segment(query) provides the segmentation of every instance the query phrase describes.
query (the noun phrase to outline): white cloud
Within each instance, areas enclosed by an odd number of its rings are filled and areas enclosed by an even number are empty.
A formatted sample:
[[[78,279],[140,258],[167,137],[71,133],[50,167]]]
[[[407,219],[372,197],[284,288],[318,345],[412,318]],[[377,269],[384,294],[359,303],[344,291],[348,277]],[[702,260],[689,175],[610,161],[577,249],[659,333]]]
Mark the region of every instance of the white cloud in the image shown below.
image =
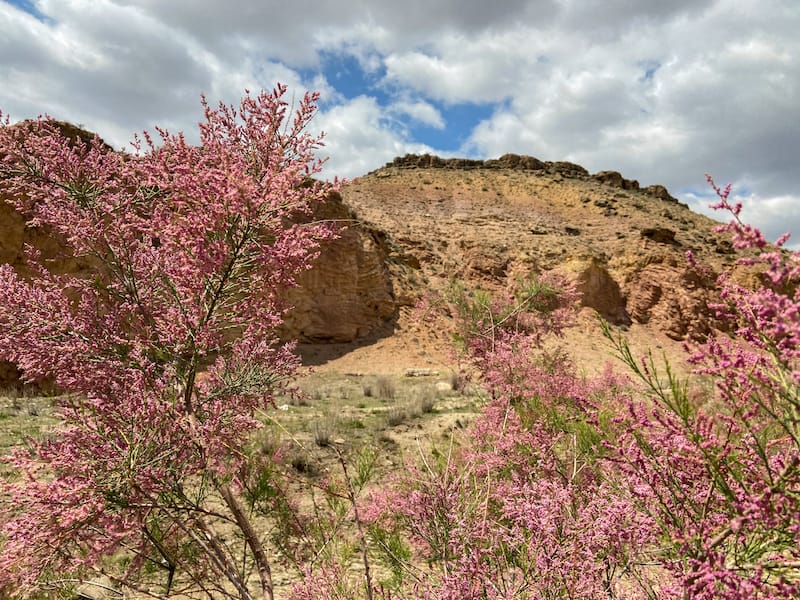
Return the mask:
[[[800,223],[800,196],[789,194],[770,196],[752,192],[740,193],[736,190],[748,190],[747,183],[742,180],[731,182],[732,188],[729,200],[731,204],[742,203],[740,218],[744,223],[757,224],[764,234],[767,240],[773,242],[787,232],[792,234],[787,245],[790,249],[800,250],[800,231],[791,229],[790,225]],[[687,192],[682,199],[696,212],[721,222],[729,222],[733,215],[722,210],[711,209],[711,205],[719,200],[710,189],[699,192]]]
[[[403,88],[411,89],[428,97],[449,103],[470,102],[498,102],[510,97],[527,78],[535,76],[548,68],[547,64],[541,61],[538,44],[529,42],[529,31],[515,26],[502,32],[488,31],[469,36],[461,32],[442,32],[426,51],[414,49],[392,53],[386,56],[385,61],[387,81]]]
[[[673,19],[656,14],[643,17],[620,37],[582,36],[583,32],[564,31],[562,39],[549,44],[547,53],[552,69],[539,69],[532,78],[524,70],[511,90],[512,101],[474,129],[469,145],[479,154],[496,155],[504,151],[527,152],[549,160],[567,158],[594,170],[615,169],[644,183],[665,183],[675,195],[705,189],[703,174],[710,171],[723,181],[748,182],[753,221],[771,233],[788,226],[800,232],[800,213],[788,207],[800,204],[798,189],[800,138],[800,42],[791,30],[800,26],[800,5],[790,2],[752,3],[721,0]]]
[[[330,169],[354,176],[408,151],[436,151],[410,134],[427,129],[464,139],[463,149],[476,156],[496,156],[512,150],[549,160],[570,159],[592,170],[614,169],[645,184],[662,182],[676,195],[705,192],[703,173],[711,172],[721,181],[741,182],[757,207],[752,217],[767,230],[788,226],[800,232],[800,217],[791,202],[799,205],[800,107],[800,4],[795,0],[597,0],[512,0],[498,4],[477,0],[406,0],[265,1],[231,0],[40,0],[36,3],[44,23],[0,0],[0,108],[19,119],[45,112],[86,125],[119,146],[134,132],[157,124],[191,131],[200,116],[198,94],[233,103],[246,88],[270,87],[279,79],[301,94],[307,87],[323,90],[323,112],[316,121],[329,130]],[[321,53],[353,55],[374,87],[357,90],[358,78],[336,78],[322,71]],[[454,131],[448,109],[460,103],[477,103],[490,108],[491,116],[468,131]]]
[[[443,129],[445,126],[445,122],[440,112],[432,104],[422,101],[401,101],[393,103],[389,107],[389,111],[396,114],[409,117],[414,121],[437,129]]]
[[[373,98],[361,96],[317,115],[313,126],[326,133],[324,150],[321,154],[330,157],[325,166],[324,175],[329,178],[335,176],[351,178],[364,174],[390,161],[396,156],[412,153],[433,152],[431,148],[425,145],[407,141],[398,133],[392,129],[384,111]]]

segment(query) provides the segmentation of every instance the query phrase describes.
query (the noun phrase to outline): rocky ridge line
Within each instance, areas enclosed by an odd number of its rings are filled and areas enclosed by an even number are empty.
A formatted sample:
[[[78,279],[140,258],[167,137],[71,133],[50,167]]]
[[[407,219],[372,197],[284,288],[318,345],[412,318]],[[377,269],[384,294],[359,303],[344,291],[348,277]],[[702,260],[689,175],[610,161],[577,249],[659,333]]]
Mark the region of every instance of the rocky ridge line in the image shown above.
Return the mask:
[[[557,174],[567,178],[582,179],[592,179],[610,186],[626,190],[639,190],[661,200],[677,203],[680,202],[670,194],[665,186],[657,184],[641,188],[637,180],[626,179],[617,171],[606,170],[591,174],[582,166],[568,161],[543,161],[531,156],[508,153],[496,159],[485,160],[461,158],[443,158],[429,154],[418,155],[414,154],[407,154],[387,163],[384,168],[417,169],[449,169],[460,170],[483,169],[498,169],[529,171],[540,171],[547,174]],[[371,173],[378,173],[380,169]]]

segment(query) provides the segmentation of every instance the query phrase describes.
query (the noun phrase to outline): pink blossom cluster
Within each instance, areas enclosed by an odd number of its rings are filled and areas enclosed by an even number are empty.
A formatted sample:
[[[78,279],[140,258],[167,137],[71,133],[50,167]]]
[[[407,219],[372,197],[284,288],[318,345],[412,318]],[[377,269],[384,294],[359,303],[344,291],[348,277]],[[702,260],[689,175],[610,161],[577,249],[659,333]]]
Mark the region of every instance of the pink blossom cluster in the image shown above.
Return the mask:
[[[286,309],[284,292],[313,259],[319,243],[334,234],[328,225],[309,223],[307,215],[332,186],[310,179],[322,166],[314,156],[322,140],[304,131],[315,110],[316,95],[308,94],[291,113],[282,85],[273,91],[246,96],[238,107],[206,104],[198,146],[164,130],[133,141],[133,153],[115,152],[96,139],[88,143],[63,136],[59,125],[48,117],[12,126],[7,117],[0,128],[0,177],[9,200],[31,226],[47,229],[87,270],[59,275],[35,248],[25,247],[25,277],[6,265],[0,266],[0,358],[17,364],[29,381],[50,378],[62,393],[56,400],[60,429],[12,456],[15,474],[0,482],[0,591],[24,594],[51,578],[65,579],[102,566],[104,558],[121,551],[130,555],[129,569],[118,581],[136,588],[137,572],[150,563],[169,571],[167,593],[177,572],[187,589],[248,598],[246,574],[236,573],[240,555],[223,542],[214,528],[218,521],[236,525],[258,569],[263,596],[272,597],[268,563],[237,496],[239,475],[248,458],[242,450],[257,421],[255,411],[271,407],[273,395],[298,364],[289,346],[279,345],[275,331]]]
[[[661,385],[652,362],[646,362],[637,370],[650,391],[649,402],[628,401],[629,414],[620,420],[626,427],[613,446],[620,468],[637,497],[640,509],[655,520],[664,566],[673,574],[677,588],[687,597],[736,599],[753,598],[787,598],[800,596],[800,438],[798,434],[798,340],[800,335],[798,254],[781,249],[787,235],[770,248],[759,231],[739,221],[740,205],[729,205],[730,186],[721,189],[708,179],[720,199],[716,207],[732,212],[733,221],[719,229],[731,233],[735,247],[748,252],[739,262],[758,274],[758,285],[748,287],[737,283],[735,269],[724,273],[717,279],[720,301],[714,308],[718,317],[728,324],[733,336],[717,333],[690,351],[689,360],[695,367],[695,382],[707,381],[712,387],[705,394],[688,387],[667,372],[667,386]]]
[[[366,515],[375,528],[393,531],[408,541],[418,564],[428,564],[429,568],[411,568],[396,593],[405,598],[645,598],[649,589],[629,575],[645,552],[653,519],[634,510],[634,497],[617,486],[616,480],[605,476],[601,429],[602,409],[612,390],[627,383],[609,372],[596,380],[583,379],[564,354],[545,348],[544,340],[568,327],[577,297],[574,288],[565,281],[529,282],[505,295],[486,300],[481,296],[458,295],[448,306],[460,338],[491,397],[462,443],[409,466],[387,491],[376,494]]]

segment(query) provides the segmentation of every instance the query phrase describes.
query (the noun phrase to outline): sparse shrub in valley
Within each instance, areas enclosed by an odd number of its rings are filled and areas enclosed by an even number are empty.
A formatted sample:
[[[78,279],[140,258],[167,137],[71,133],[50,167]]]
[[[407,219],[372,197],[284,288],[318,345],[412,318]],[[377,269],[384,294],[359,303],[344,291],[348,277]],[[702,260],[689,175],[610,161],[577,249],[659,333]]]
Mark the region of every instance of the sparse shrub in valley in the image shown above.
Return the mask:
[[[377,398],[383,400],[390,400],[395,399],[397,392],[395,381],[390,375],[379,375],[362,382],[362,393],[364,397]]]
[[[437,392],[436,388],[430,385],[426,385],[424,386],[418,386],[415,390],[415,407],[416,411],[422,414],[426,414],[430,413],[434,410],[436,401]]]
[[[380,399],[389,400],[396,398],[396,386],[394,381],[389,375],[381,375],[376,378],[375,384],[377,395]]]
[[[322,447],[328,446],[332,444],[336,434],[336,419],[329,417],[316,418],[312,426],[313,434],[313,438],[316,445]]]
[[[468,395],[469,387],[470,385],[469,378],[463,370],[452,371],[449,378],[449,383],[452,390],[456,392]]]
[[[411,418],[407,408],[402,406],[392,406],[386,413],[386,422],[389,427],[395,427],[402,424]]]
[[[312,405],[310,401],[309,395],[302,392],[294,393],[289,395],[288,400],[289,405],[297,407],[308,407]],[[316,395],[312,394],[313,400],[318,400]]]
[[[353,417],[346,419],[342,422],[342,426],[352,429],[365,429],[366,427],[362,420],[356,417]]]

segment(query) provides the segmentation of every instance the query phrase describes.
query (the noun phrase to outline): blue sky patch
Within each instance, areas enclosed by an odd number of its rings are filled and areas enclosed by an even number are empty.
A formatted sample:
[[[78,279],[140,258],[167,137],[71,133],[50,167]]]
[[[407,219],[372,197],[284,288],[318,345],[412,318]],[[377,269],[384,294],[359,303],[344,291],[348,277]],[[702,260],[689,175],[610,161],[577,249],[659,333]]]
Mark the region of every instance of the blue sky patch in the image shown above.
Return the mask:
[[[454,105],[437,102],[386,82],[384,60],[376,61],[380,67],[372,71],[365,69],[360,60],[350,52],[320,52],[320,70],[329,84],[346,100],[361,96],[373,97],[379,105],[386,110],[386,124],[412,142],[424,144],[444,153],[458,154],[466,143],[473,129],[482,121],[491,117],[496,108],[494,104],[463,103]],[[439,111],[444,121],[442,128],[416,120],[391,108],[396,102],[426,102]],[[311,81],[317,72],[309,69],[300,73],[304,80]],[[322,98],[323,109],[327,99]]]
[[[385,75],[385,69],[381,60],[379,69],[373,72],[365,71],[357,57],[350,53],[320,52],[321,70],[330,85],[334,87],[337,91],[348,99],[363,95],[375,97],[381,106],[388,102],[388,96],[382,87],[381,82]],[[309,71],[301,72],[304,78],[312,79],[314,73]]]
[[[444,128],[438,129],[422,123],[414,122],[408,122],[409,131],[414,141],[426,144],[438,150],[445,152],[458,154],[460,150],[466,143],[468,138],[475,127],[482,121],[490,118],[496,107],[490,104],[471,104],[443,105],[428,101],[441,112],[445,124]]]
[[[45,23],[50,23],[53,21],[39,11],[33,0],[1,0],[33,16],[38,20]]]

